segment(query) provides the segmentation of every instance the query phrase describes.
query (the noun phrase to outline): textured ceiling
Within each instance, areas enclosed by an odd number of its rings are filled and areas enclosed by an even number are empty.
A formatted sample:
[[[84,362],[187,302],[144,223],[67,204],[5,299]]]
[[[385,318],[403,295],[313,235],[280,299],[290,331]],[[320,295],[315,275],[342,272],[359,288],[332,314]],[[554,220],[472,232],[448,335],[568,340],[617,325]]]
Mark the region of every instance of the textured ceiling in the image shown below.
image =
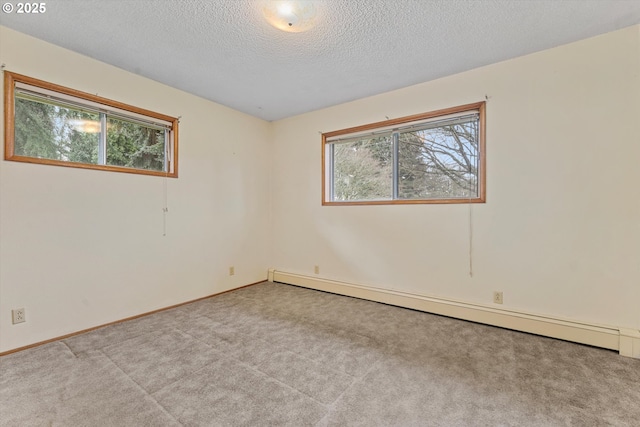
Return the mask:
[[[640,23],[640,1],[598,0],[328,0],[316,2],[321,12],[317,26],[305,33],[286,33],[271,27],[262,17],[262,0],[55,0],[47,2],[47,13],[36,15],[0,13],[0,24],[141,75],[267,120],[275,120],[426,81]]]

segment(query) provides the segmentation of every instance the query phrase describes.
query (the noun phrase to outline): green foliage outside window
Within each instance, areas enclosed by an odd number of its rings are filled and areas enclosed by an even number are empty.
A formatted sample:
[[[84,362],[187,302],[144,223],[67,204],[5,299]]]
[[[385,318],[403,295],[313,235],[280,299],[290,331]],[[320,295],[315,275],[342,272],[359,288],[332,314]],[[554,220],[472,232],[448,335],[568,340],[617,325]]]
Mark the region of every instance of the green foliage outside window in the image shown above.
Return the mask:
[[[122,120],[112,118],[108,118],[107,123],[107,164],[110,165],[153,170],[163,170],[165,135],[164,131],[144,127],[138,124]]]
[[[17,96],[15,100],[15,132],[14,149],[16,155],[21,156],[89,164],[101,164],[99,152],[101,133],[106,131],[106,160],[104,164],[132,168],[159,171],[164,170],[165,142],[165,131],[145,126],[135,122],[107,116],[107,125],[105,130],[101,125],[101,113],[84,110]]]

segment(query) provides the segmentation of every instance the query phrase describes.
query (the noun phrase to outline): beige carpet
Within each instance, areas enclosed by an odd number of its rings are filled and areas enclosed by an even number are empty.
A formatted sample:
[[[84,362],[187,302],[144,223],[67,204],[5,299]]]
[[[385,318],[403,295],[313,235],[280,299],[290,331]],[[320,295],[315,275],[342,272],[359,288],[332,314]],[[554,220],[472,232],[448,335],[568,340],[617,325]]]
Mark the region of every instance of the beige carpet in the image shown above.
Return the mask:
[[[621,357],[614,352],[282,284],[264,283],[0,358],[0,425],[8,426],[414,426],[640,426],[640,360]]]

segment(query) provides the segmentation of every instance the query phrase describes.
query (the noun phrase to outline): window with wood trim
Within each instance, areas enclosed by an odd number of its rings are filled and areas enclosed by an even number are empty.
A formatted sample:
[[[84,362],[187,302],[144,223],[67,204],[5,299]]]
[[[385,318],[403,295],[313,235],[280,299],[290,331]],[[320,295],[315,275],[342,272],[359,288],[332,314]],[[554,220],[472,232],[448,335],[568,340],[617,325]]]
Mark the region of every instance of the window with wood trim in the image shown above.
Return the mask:
[[[323,205],[415,204],[426,203],[483,203],[485,199],[485,103],[481,102],[442,110],[384,121],[322,134]]]
[[[140,108],[18,74],[5,71],[4,101],[5,113],[5,160],[110,171],[171,177],[177,177],[178,139],[178,119],[173,117]]]

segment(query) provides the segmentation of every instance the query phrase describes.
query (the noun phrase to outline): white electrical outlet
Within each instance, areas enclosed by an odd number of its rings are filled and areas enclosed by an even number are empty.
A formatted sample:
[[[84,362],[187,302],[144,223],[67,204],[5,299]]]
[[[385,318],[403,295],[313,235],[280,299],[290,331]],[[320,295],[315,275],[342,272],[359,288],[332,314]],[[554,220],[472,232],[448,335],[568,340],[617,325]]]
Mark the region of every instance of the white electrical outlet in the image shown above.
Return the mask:
[[[26,322],[25,311],[24,307],[19,309],[16,309],[12,310],[12,323],[15,324]]]
[[[494,291],[493,296],[493,302],[496,304],[503,304],[503,292],[499,291]]]
[[[315,274],[319,274],[320,273],[320,269],[318,265],[314,266],[314,272]]]
[[[229,275],[231,276],[235,275],[235,270],[234,266],[230,266],[232,267],[229,267]]]

